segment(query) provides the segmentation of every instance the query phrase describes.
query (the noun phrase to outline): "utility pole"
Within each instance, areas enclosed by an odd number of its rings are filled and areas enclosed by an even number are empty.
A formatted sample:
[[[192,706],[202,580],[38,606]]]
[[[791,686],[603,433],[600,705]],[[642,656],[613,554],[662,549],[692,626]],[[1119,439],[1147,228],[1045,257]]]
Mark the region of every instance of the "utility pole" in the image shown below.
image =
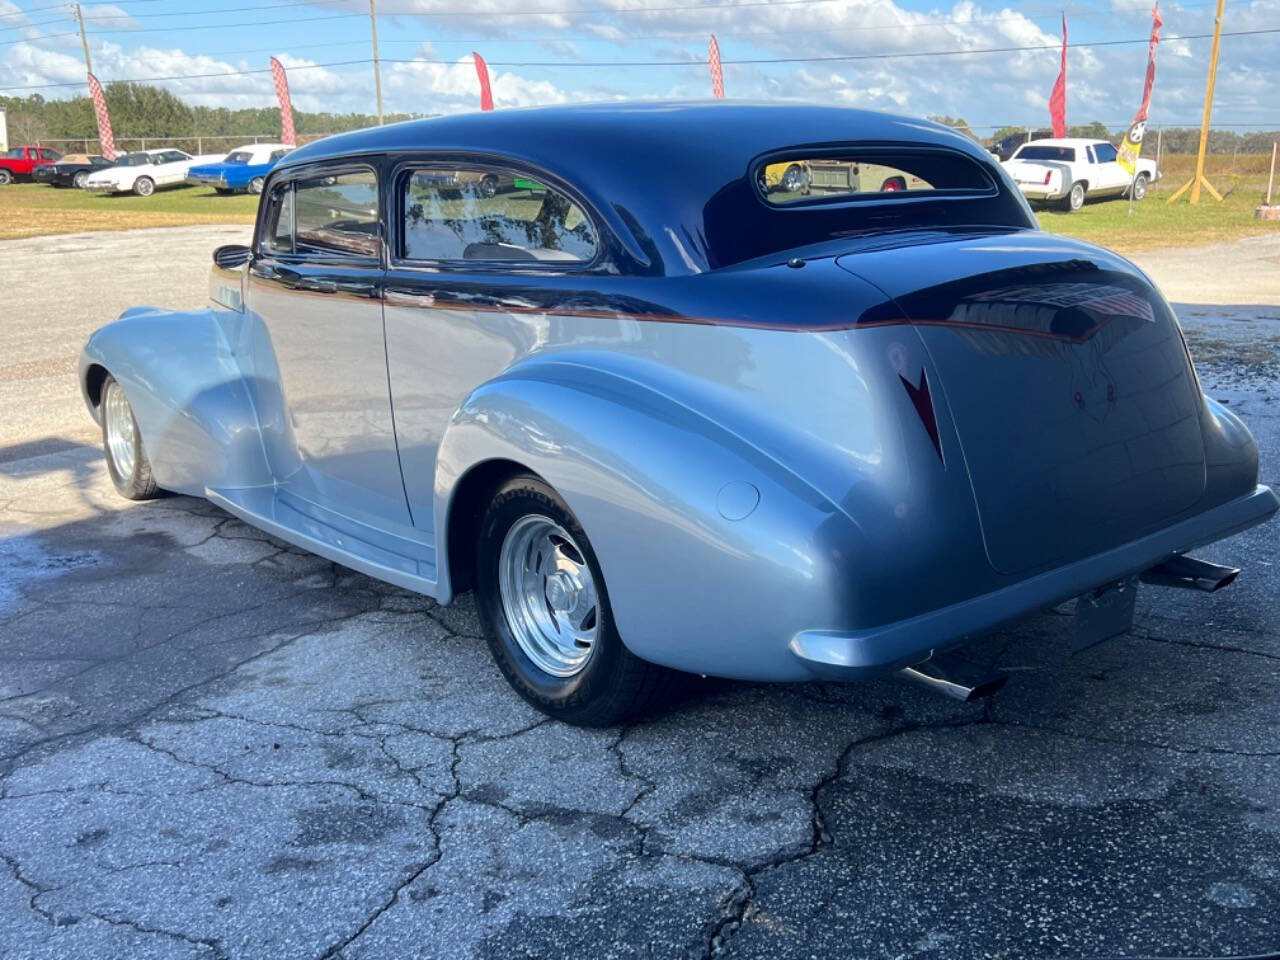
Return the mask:
[[[1192,179],[1179,188],[1169,199],[1170,204],[1175,201],[1190,188],[1190,203],[1194,205],[1198,204],[1202,186],[1217,200],[1221,203],[1222,197],[1204,175],[1205,159],[1218,62],[1225,0],[1217,0],[1217,5],[1208,76],[1195,174]]]
[[[378,122],[381,126],[384,121],[379,60],[375,0],[369,0],[371,28],[372,32],[372,47]]]
[[[81,38],[87,73],[92,73],[92,69],[90,56],[80,4],[75,2],[74,7],[75,17],[77,21]]]

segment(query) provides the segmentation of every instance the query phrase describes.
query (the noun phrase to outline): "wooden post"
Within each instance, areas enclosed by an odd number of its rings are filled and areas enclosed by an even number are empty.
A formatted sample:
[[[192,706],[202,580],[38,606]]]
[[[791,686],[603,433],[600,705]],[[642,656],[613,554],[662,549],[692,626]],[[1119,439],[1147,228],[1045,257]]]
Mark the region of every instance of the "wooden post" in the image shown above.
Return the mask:
[[[1277,142],[1273,142],[1273,150],[1268,184],[1267,199],[1267,205],[1271,207],[1272,201],[1272,190],[1274,182],[1275,169],[1277,156]]]
[[[1168,202],[1175,202],[1186,190],[1191,189],[1190,204],[1198,204],[1202,185],[1217,201],[1221,202],[1222,197],[1204,175],[1205,159],[1220,47],[1220,43],[1225,0],[1217,0],[1217,6],[1203,114],[1196,169],[1194,177],[1181,187],[1170,197]]]
[[[375,0],[369,0],[372,41],[373,64],[375,80],[375,87],[378,123],[382,125],[384,121],[378,45]]]
[[[81,8],[79,3],[74,3],[74,13],[78,26],[82,42],[83,53],[86,65],[86,69],[87,73],[92,73],[92,67],[82,14]]]

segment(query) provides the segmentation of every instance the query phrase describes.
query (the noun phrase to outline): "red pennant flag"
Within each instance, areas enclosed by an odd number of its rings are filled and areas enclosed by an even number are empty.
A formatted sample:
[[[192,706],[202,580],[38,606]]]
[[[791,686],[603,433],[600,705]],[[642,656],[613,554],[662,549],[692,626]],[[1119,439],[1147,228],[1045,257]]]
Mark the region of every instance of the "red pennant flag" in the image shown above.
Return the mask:
[[[282,131],[281,142],[287,145],[296,145],[296,137],[290,95],[285,68],[277,58],[271,56],[270,65],[281,113],[281,125]]]
[[[95,110],[102,156],[109,161],[114,161],[117,155],[114,145],[113,134],[109,118],[108,110],[103,90],[98,80],[92,73],[87,73],[88,83],[93,105]]]
[[[1149,54],[1142,101],[1127,133],[1118,150],[1118,161],[1131,175],[1136,175],[1137,164],[1144,136],[1156,71],[1155,58],[1156,50],[1159,40],[1159,31],[1163,24],[1158,9],[1158,2],[1151,13],[1153,18],[1149,44]]]
[[[709,44],[709,63],[712,85],[713,96],[717,99],[724,99],[723,73],[720,54],[717,41],[712,33]]]
[[[474,62],[480,86],[480,102],[482,111],[492,111],[494,107],[487,64],[479,53],[473,52]]]
[[[1067,28],[1065,18],[1065,12],[1062,16],[1062,41],[1060,73],[1053,87],[1049,100],[1049,107],[1054,138],[1064,138],[1066,134],[1065,106],[1066,96],[1067,53]]]

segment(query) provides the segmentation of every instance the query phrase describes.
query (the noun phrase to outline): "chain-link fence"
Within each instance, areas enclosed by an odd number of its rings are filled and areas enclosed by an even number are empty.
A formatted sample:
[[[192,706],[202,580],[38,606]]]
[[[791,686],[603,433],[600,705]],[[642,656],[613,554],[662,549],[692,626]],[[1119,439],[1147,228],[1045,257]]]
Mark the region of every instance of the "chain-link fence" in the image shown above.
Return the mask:
[[[116,154],[152,149],[177,148],[194,155],[226,153],[240,146],[255,143],[270,143],[279,142],[279,134],[260,134],[254,135],[237,134],[233,135],[141,137],[114,136]],[[79,138],[40,138],[36,145],[50,147],[62,153],[84,153],[94,155],[101,153],[101,142],[95,137]],[[319,139],[329,134],[313,134],[297,136],[299,146]]]

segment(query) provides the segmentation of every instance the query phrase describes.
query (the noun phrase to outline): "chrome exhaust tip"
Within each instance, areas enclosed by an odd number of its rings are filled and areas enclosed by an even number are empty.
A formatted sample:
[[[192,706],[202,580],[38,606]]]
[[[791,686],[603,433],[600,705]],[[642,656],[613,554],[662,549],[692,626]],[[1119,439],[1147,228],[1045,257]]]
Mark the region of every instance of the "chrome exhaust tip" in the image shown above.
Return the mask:
[[[1140,574],[1140,580],[1147,584],[1213,592],[1232,584],[1241,571],[1241,569],[1215,564],[1185,555],[1175,555]]]
[[[899,670],[896,676],[918,683],[939,694],[967,703],[990,697],[999,691],[1008,679],[1007,675],[970,662],[949,653],[939,653],[922,662]]]

